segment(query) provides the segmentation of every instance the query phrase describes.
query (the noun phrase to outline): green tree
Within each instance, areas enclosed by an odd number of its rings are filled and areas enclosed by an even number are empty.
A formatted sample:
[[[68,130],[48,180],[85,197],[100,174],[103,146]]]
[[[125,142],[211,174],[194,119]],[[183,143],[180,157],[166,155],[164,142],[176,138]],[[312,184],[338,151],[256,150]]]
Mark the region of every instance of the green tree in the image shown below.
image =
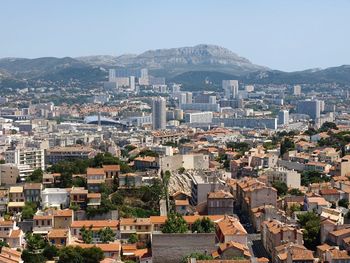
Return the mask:
[[[162,232],[165,233],[184,233],[188,231],[188,227],[186,222],[182,216],[180,214],[170,213],[162,229]]]
[[[109,227],[105,227],[107,228],[104,228],[100,230],[99,231],[99,235],[100,239],[102,242],[103,243],[108,243],[114,240],[115,238],[115,234],[111,228]]]
[[[21,257],[24,262],[25,263],[44,263],[46,260],[42,253],[34,253],[28,250],[29,249],[24,249],[22,252],[22,253]]]
[[[5,164],[5,160],[4,159],[0,159],[0,164]]]
[[[232,148],[234,149],[243,155],[244,153],[250,149],[249,144],[245,142],[227,142],[226,144],[227,148]]]
[[[3,247],[9,247],[8,243],[7,243],[4,241],[0,240],[0,253],[2,248]]]
[[[338,205],[345,208],[348,208],[349,204],[349,202],[345,199],[341,199],[338,201]]]
[[[319,216],[312,212],[306,212],[308,213],[303,213],[298,215],[298,221],[302,229],[303,233],[304,244],[307,248],[312,250],[316,250],[316,248],[320,243],[320,220]]]
[[[84,261],[82,254],[76,248],[72,246],[67,246],[60,249],[59,254],[59,258],[58,263],[83,263]]]
[[[21,213],[22,219],[32,219],[34,215],[35,214],[37,209],[37,205],[35,203],[31,202],[26,202],[24,207],[23,208]]]
[[[188,263],[188,260],[192,258],[194,258],[198,260],[211,260],[214,258],[210,255],[204,254],[203,253],[199,253],[195,252],[196,253],[193,253],[189,255],[182,258],[181,263]]]
[[[27,248],[30,251],[35,251],[43,249],[47,244],[47,242],[41,235],[37,234],[33,234],[28,232],[25,238],[26,238]]]
[[[52,245],[48,245],[44,248],[43,252],[43,256],[48,260],[53,260],[54,257],[58,256],[58,250],[56,246]]]
[[[182,174],[185,172],[185,168],[184,167],[180,167],[178,170],[179,173]]]
[[[197,219],[192,226],[192,232],[203,233],[211,233],[215,231],[215,227],[213,222],[207,217],[203,217],[202,219]]]
[[[284,195],[288,192],[288,185],[287,187],[286,183],[280,181],[276,181],[272,183],[272,186],[276,189],[279,196]]]
[[[83,259],[83,262],[86,263],[98,263],[102,260],[104,259],[104,255],[103,251],[99,248],[95,246],[92,246],[94,247],[84,249],[80,249]]]
[[[287,192],[291,195],[298,196],[303,196],[304,194],[300,189],[294,188],[290,190]]]
[[[123,205],[124,201],[124,199],[125,199],[123,195],[117,192],[116,192],[112,194],[111,197],[111,202],[116,205],[118,206]]]
[[[295,149],[295,145],[293,141],[290,138],[286,137],[283,141],[282,139],[280,151],[281,155],[283,155],[287,152],[291,150],[294,150]]]
[[[290,213],[293,213],[298,211],[301,211],[302,209],[301,205],[299,204],[292,204],[290,208],[289,207]]]
[[[330,180],[330,178],[325,175],[324,175],[319,172],[315,171],[306,171],[301,174],[301,183],[303,186],[307,186],[313,183],[329,182]]]
[[[39,168],[39,169],[34,170],[31,175],[30,174],[27,178],[28,183],[29,182],[42,183],[43,177],[43,173],[42,169]]]
[[[338,128],[336,124],[332,122],[325,122],[325,124],[324,122],[318,132],[326,132],[332,129],[337,130]]]
[[[84,226],[80,229],[81,237],[82,235],[82,239],[86,244],[90,244],[92,243],[93,235],[92,228],[92,224],[88,229]]]
[[[133,234],[130,235],[128,241],[128,243],[134,244],[138,242],[139,240],[137,235],[133,233]]]

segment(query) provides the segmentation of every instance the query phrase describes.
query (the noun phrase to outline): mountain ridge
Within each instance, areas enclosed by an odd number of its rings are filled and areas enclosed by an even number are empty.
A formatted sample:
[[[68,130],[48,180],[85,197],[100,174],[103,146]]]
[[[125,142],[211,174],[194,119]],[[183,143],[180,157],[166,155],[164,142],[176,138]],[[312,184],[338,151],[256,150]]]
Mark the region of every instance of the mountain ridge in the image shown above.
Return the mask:
[[[220,79],[232,77],[246,83],[269,84],[318,83],[338,83],[346,85],[350,85],[350,65],[345,65],[323,69],[316,68],[291,72],[286,72],[278,70],[272,70],[264,66],[256,65],[246,58],[240,56],[228,49],[214,45],[201,44],[191,47],[148,50],[139,54],[124,54],[119,56],[101,55],[78,57],[74,58],[70,57],[59,58],[55,57],[44,57],[31,59],[27,58],[0,58],[0,80],[36,81],[43,80],[67,83],[74,81],[81,83],[96,83],[106,80],[108,75],[108,68],[148,68],[151,75],[165,77],[169,81],[181,81],[194,85],[201,85],[208,74],[215,83],[219,83]]]

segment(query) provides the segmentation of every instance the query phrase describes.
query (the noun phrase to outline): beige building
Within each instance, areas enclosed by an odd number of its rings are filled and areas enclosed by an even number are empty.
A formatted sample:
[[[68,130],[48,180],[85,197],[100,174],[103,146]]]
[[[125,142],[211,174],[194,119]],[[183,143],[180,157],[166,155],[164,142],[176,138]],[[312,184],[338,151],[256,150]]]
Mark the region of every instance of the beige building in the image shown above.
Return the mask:
[[[234,199],[233,195],[229,192],[222,190],[214,192],[212,192],[208,193],[207,200],[208,215],[223,215],[227,214],[228,215],[232,215],[233,213],[234,203]]]
[[[12,186],[14,187],[10,187],[9,194],[9,201],[12,202],[24,202],[24,197],[23,186]]]
[[[9,163],[7,164],[1,164],[0,167],[0,184],[3,185],[15,185],[18,177],[20,176],[19,170],[16,164]]]
[[[244,178],[238,182],[237,187],[237,202],[241,209],[248,212],[253,208],[254,208],[266,205],[270,205],[277,206],[277,191],[275,188],[266,186],[265,184],[259,181],[255,178]]]
[[[316,258],[314,258],[313,253],[313,251],[307,249],[307,248],[300,244],[295,244],[291,242],[288,243],[284,244],[283,244],[275,248],[273,256],[273,262],[278,263],[312,263],[316,262]]]
[[[262,242],[266,250],[271,256],[274,254],[275,248],[287,242],[292,242],[299,245],[303,245],[303,235],[302,231],[295,228],[290,225],[288,225],[277,220],[270,220],[262,222],[261,236]]]
[[[344,156],[334,164],[334,165],[330,170],[330,174],[333,176],[345,176],[350,175],[350,155],[345,155],[347,156]]]
[[[301,176],[298,172],[294,170],[290,170],[280,167],[276,168],[269,169],[263,173],[266,175],[269,183],[271,184],[277,181],[283,182],[284,183],[290,188],[299,188],[301,184]]]
[[[216,225],[216,235],[217,241],[221,243],[225,243],[233,241],[242,244],[247,245],[247,236],[248,236],[247,232],[243,226],[241,224],[238,218],[231,216],[225,216],[222,220],[218,221]]]

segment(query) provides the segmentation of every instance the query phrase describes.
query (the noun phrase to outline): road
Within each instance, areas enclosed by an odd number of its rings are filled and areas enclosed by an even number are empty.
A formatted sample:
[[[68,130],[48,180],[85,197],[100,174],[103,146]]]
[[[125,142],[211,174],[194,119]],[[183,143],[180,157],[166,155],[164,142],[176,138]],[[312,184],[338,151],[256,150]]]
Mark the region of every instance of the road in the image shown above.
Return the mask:
[[[248,234],[248,247],[252,255],[257,258],[262,257],[269,258],[269,256],[265,249],[261,240],[261,235],[259,234],[253,233],[255,234]]]
[[[259,233],[255,233],[253,226],[250,224],[249,219],[245,214],[241,213],[241,211],[236,211],[236,213],[240,219],[240,221],[246,230],[248,234],[247,240],[248,242],[248,247],[253,258],[257,258],[262,257],[269,258],[269,256],[264,247],[261,240],[261,234]]]

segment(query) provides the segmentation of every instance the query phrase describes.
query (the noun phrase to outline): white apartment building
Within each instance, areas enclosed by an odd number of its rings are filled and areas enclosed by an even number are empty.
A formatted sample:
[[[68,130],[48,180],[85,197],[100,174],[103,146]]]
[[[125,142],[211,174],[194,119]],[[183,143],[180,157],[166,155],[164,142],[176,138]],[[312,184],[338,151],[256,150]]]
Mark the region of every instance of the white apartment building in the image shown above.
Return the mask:
[[[239,86],[238,80],[223,80],[222,83],[222,88],[224,91],[225,98],[229,99],[234,98],[238,98],[238,94]]]
[[[185,121],[188,123],[210,123],[212,122],[213,114],[212,112],[195,112],[193,113],[186,113],[185,117]]]
[[[267,177],[269,183],[272,184],[273,182],[280,181],[286,183],[287,186],[291,188],[299,188],[301,183],[301,174],[294,170],[289,170],[282,167],[278,167],[276,168],[269,169],[264,172],[264,173]]]
[[[61,208],[65,208],[69,206],[69,195],[66,189],[60,188],[46,188],[41,192],[42,204],[44,208],[51,207]]]
[[[18,148],[14,150],[9,150],[5,152],[5,162],[8,163],[13,163],[19,165],[27,165],[31,168],[35,170],[41,168],[39,169],[45,170],[45,154],[44,149],[30,148]]]

